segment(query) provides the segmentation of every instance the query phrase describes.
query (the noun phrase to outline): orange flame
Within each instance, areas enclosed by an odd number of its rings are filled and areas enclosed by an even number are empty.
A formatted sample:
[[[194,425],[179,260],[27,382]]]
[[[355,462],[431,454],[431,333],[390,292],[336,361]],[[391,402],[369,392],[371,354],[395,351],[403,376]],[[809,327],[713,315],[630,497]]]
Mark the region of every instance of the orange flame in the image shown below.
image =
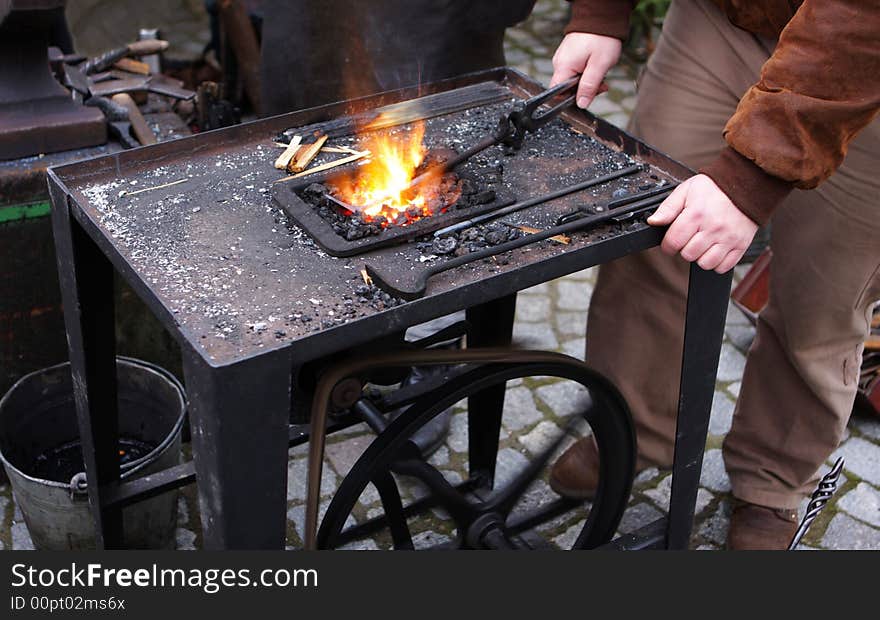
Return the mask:
[[[430,178],[410,189],[411,181],[420,173],[419,167],[423,164],[427,151],[423,142],[425,130],[424,123],[415,123],[411,130],[392,134],[388,132],[370,132],[362,137],[360,148],[371,151],[371,159],[356,171],[353,177],[335,181],[338,197],[358,209],[365,221],[370,222],[381,217],[386,219],[386,224],[406,225],[412,221],[433,215],[430,196],[437,193],[441,178]],[[456,195],[444,203],[451,204],[458,200]]]

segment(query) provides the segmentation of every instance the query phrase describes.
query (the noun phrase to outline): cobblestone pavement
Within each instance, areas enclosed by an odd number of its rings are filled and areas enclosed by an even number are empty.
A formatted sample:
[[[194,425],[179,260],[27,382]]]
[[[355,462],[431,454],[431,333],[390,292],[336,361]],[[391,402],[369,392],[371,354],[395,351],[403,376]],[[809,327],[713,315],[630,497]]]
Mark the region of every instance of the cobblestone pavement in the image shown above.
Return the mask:
[[[817,520],[806,539],[804,548],[845,549],[880,549],[880,420],[852,419],[845,441],[829,463],[840,454],[847,460],[845,479],[834,500]],[[730,426],[748,347],[755,331],[738,310],[729,308],[726,329],[697,504],[697,515],[692,546],[697,549],[718,549],[724,546],[730,510],[730,488],[719,448]],[[517,346],[558,351],[582,358],[585,344],[585,315],[597,272],[594,268],[526,290],[519,296],[514,337]],[[509,383],[498,463],[498,484],[504,484],[559,427],[559,422],[577,400],[578,392],[570,383],[539,378]],[[508,34],[509,63],[547,83],[551,73],[549,59],[564,24],[566,4],[563,0],[539,0],[534,17]],[[660,516],[668,505],[671,479],[668,473],[651,469],[637,476],[629,507],[618,530],[630,532]],[[324,508],[343,477],[370,441],[372,435],[360,426],[331,437],[321,492]],[[305,484],[305,447],[291,449],[288,470],[288,547],[300,548],[304,516]],[[459,482],[467,469],[467,436],[465,408],[458,405],[446,443],[430,460],[452,482]],[[597,100],[592,110],[615,124],[624,126],[634,104],[634,68],[617,68],[610,81],[611,91]],[[0,486],[0,548],[29,549],[31,542],[7,485]],[[201,543],[194,487],[184,489],[179,500],[177,548],[198,549]],[[453,531],[441,510],[416,523],[415,546],[426,546],[447,540]],[[543,527],[541,534],[563,548],[575,539],[584,515],[583,510],[555,520]],[[377,493],[369,486],[354,511],[354,520],[362,520],[380,513]],[[554,497],[545,481],[538,481],[525,499],[530,505]],[[388,548],[390,541],[382,536],[351,546],[360,549]],[[424,492],[416,485],[407,485],[405,496],[410,500]],[[741,277],[745,268],[739,267],[736,276]]]

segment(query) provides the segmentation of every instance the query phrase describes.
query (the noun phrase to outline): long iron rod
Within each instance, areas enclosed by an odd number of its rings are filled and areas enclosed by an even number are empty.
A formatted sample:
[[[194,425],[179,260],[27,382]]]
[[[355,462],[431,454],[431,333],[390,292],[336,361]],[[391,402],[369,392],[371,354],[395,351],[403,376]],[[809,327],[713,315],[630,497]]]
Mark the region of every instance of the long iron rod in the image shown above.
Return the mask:
[[[642,165],[634,165],[593,179],[562,188],[546,195],[531,198],[497,210],[451,225],[434,232],[434,236],[438,237],[458,231],[492,219],[506,215],[547,202],[605,183],[636,173],[644,169]]]
[[[556,236],[584,230],[612,220],[621,220],[654,208],[664,200],[666,196],[654,196],[611,211],[605,211],[588,216],[504,243],[466,254],[432,266],[422,272],[415,283],[415,290],[404,290],[393,286],[385,276],[370,264],[364,265],[367,273],[377,285],[388,293],[407,300],[416,299],[424,295],[429,279],[438,274],[461,266],[539,242]]]
[[[667,183],[667,184],[645,191],[629,195],[622,198],[611,201],[604,205],[604,210],[611,211],[635,202],[649,198],[662,195],[664,196],[670,193],[677,187],[678,183]],[[592,214],[580,208],[562,215],[556,220],[556,225],[561,225],[590,215]]]

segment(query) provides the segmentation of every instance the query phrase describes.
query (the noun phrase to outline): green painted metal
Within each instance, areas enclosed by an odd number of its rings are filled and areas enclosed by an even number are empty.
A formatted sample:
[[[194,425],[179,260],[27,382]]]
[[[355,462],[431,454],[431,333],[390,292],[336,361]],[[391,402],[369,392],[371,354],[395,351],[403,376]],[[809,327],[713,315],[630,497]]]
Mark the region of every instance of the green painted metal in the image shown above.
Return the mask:
[[[14,205],[0,206],[0,224],[10,222],[26,219],[39,218],[48,216],[51,212],[51,205],[49,201],[38,202]]]

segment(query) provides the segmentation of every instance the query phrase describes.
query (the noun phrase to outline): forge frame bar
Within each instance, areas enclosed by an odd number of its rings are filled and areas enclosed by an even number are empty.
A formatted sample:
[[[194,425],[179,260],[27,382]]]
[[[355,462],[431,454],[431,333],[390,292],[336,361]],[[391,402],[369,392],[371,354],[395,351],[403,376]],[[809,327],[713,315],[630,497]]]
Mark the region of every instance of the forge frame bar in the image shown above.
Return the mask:
[[[284,549],[285,539],[286,484],[293,368],[456,310],[466,309],[473,328],[472,346],[503,346],[510,343],[517,291],[660,244],[663,231],[648,227],[632,228],[613,237],[531,262],[304,338],[218,362],[213,360],[117,246],[95,218],[64,185],[64,168],[50,170],[53,220],[79,422],[88,477],[89,493],[99,548],[122,547],[121,507],[192,481],[193,470],[186,465],[143,479],[121,484],[111,458],[116,442],[115,369],[112,295],[108,295],[113,270],[118,271],[182,346],[191,421],[195,476],[198,488],[205,547],[211,549]],[[671,500],[668,518],[640,536],[630,536],[611,544],[617,548],[688,548],[732,275],[720,275],[692,266],[690,275]],[[295,127],[339,108],[338,104],[190,138],[115,156],[110,165],[120,169],[150,155],[161,157],[199,145],[221,143],[258,132],[271,134],[281,123]],[[486,440],[497,426],[505,395],[496,390],[476,396],[473,404],[483,410],[482,423],[471,420],[472,475],[491,479],[496,447]],[[638,155],[660,161],[677,174],[685,176],[688,170],[606,123],[593,119],[595,133]],[[540,90],[540,86],[511,70],[498,69],[448,81],[439,87],[450,89],[487,80],[509,79],[522,89]],[[375,97],[381,104],[414,96],[411,88]],[[87,172],[100,164],[85,162]]]

